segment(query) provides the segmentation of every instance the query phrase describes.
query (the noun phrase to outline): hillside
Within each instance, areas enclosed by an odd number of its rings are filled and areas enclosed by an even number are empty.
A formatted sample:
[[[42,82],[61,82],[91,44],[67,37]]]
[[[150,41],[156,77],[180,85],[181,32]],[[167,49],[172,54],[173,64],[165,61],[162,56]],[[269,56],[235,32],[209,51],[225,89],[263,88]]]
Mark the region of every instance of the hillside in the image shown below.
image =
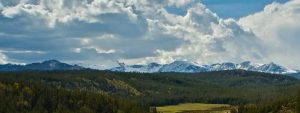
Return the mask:
[[[0,72],[0,82],[5,83],[24,83],[35,87],[36,84],[44,85],[51,88],[65,90],[85,92],[89,92],[93,94],[109,95],[112,97],[126,100],[130,100],[130,103],[136,103],[143,107],[144,111],[148,111],[149,106],[172,105],[182,103],[191,103],[195,102],[217,104],[245,105],[253,103],[266,102],[275,100],[294,101],[298,90],[300,89],[300,84],[298,79],[288,76],[245,71],[241,70],[224,71],[200,73],[132,73],[112,72],[108,71],[86,70],[75,70],[71,71],[31,71],[9,72]]]
[[[59,89],[48,86],[41,84],[34,83],[12,82],[0,82],[0,112],[3,113],[143,113],[144,111],[139,105],[135,104],[123,99],[117,99],[104,94],[87,92],[88,91],[72,90],[72,91],[65,89]]]

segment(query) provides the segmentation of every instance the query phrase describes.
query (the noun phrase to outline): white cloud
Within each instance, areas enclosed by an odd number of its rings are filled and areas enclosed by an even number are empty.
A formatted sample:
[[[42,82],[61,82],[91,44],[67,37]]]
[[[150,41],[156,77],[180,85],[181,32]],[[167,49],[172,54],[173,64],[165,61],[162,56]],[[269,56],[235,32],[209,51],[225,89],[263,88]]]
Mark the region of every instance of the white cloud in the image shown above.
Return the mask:
[[[264,44],[264,49],[269,53],[265,56],[265,61],[271,61],[278,62],[284,65],[294,68],[299,68],[300,58],[299,60],[300,53],[298,52],[300,48],[299,41],[300,43],[300,20],[299,22],[300,16],[300,0],[292,0],[288,2],[283,4],[275,2],[271,4],[266,6],[263,11],[248,16],[240,19],[239,22],[240,25],[248,29],[253,31],[260,39]]]
[[[116,52],[116,50],[112,49],[108,49],[108,50],[100,48],[94,47],[85,47],[83,48],[79,48],[79,52],[81,52],[83,50],[92,50],[99,54],[111,54]],[[76,51],[78,52],[78,48],[76,48],[77,50]]]
[[[21,0],[18,5],[12,6],[8,6],[3,8],[2,14],[7,17],[12,18],[19,15],[26,14],[31,16],[35,16],[35,18],[40,18],[45,19],[47,23],[45,23],[51,27],[55,27],[56,22],[67,23],[76,20],[84,21],[92,23],[97,22],[102,22],[101,18],[96,17],[99,15],[110,13],[121,14],[126,14],[133,22],[137,19],[136,15],[132,12],[132,7],[127,7],[123,5],[126,5],[120,2],[116,2],[109,0],[94,0],[91,2],[87,2],[91,0],[71,0],[73,1],[65,0],[40,0],[35,4],[31,4],[31,2],[26,0],[27,1]]]
[[[0,52],[0,64],[4,64],[7,63],[6,60],[6,56]]]
[[[0,50],[0,53],[32,53],[41,54],[45,54],[47,53],[42,51],[38,51],[24,50],[16,50],[18,51],[14,50]]]
[[[170,5],[174,5],[178,7],[180,7],[191,3],[193,0],[167,0],[169,6]]]
[[[184,40],[184,44],[177,46],[175,50],[170,50],[172,51],[157,49],[155,52],[159,55],[156,57],[148,57],[148,59],[156,59],[151,61],[160,61],[163,63],[167,63],[177,59],[185,59],[199,62],[200,63],[208,63],[228,61],[236,61],[238,62],[246,60],[252,60],[256,61],[260,59],[265,52],[261,50],[259,40],[253,33],[246,31],[239,26],[236,21],[231,19],[225,20],[222,19],[208,9],[202,4],[197,4],[190,8],[185,16],[174,15],[169,13],[162,9],[159,14],[157,14],[159,18],[154,19],[149,21],[150,30],[150,34],[157,34],[158,31],[161,34],[170,35],[176,38]],[[155,40],[155,37],[151,37],[149,38]]]
[[[3,8],[3,6],[1,2],[0,3],[0,12]]]
[[[264,20],[265,16],[255,16],[264,14],[255,14],[239,21],[239,25],[234,19],[228,19],[224,20],[208,9],[204,5],[193,0],[71,0],[16,0],[9,2],[5,2],[0,0],[0,2],[3,6],[0,16],[0,35],[4,37],[0,39],[0,49],[7,50],[5,49],[36,51],[42,51],[46,54],[28,53],[5,53],[6,57],[15,61],[23,61],[25,62],[48,59],[60,59],[70,61],[88,63],[91,65],[110,65],[115,61],[121,59],[130,63],[145,63],[153,61],[158,61],[161,63],[167,63],[177,59],[196,61],[200,63],[211,63],[229,61],[240,62],[245,60],[260,61],[264,61],[264,57],[268,54],[265,50],[271,47],[263,45],[270,39],[274,40],[274,43],[279,40],[271,38],[267,39],[261,38],[264,33],[258,33],[267,29],[272,29],[273,32],[267,37],[278,36],[275,27],[283,28],[284,25],[293,25],[295,28],[288,27],[290,32],[298,26],[299,21],[296,25],[296,16],[291,14],[287,16],[293,17],[285,20],[285,24],[276,24],[278,20]],[[170,13],[165,9],[169,6],[182,7],[188,11],[184,16]],[[280,3],[267,6],[282,7]],[[274,22],[273,26],[269,26],[265,21]],[[276,7],[275,9],[269,8],[272,12],[277,12]],[[290,43],[295,43],[291,37]],[[260,26],[256,26],[258,21]],[[244,27],[250,28],[245,30]],[[283,9],[291,9],[287,7]]]

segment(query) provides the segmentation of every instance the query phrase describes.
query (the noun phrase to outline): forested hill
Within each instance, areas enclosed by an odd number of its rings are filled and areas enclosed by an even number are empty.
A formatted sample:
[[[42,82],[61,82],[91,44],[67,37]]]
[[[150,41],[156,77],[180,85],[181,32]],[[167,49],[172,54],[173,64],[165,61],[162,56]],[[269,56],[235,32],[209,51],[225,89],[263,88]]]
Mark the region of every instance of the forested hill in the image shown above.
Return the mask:
[[[95,106],[82,106],[85,105],[92,105],[88,102],[93,102],[95,99],[85,95],[98,95],[111,98],[116,101],[114,106],[120,106],[118,111],[129,111],[133,113],[137,111],[148,111],[149,106],[155,106],[175,104],[189,102],[214,103],[223,104],[240,105],[255,104],[260,102],[273,103],[273,101],[296,102],[295,98],[300,87],[299,81],[295,78],[283,75],[277,75],[255,72],[249,72],[241,70],[225,71],[201,73],[151,73],[126,73],[105,71],[89,70],[74,70],[70,71],[33,71],[11,72],[0,72],[0,81],[4,88],[0,89],[0,93],[7,96],[11,94],[12,98],[17,95],[21,100],[11,100],[15,102],[20,102],[24,97],[22,92],[26,86],[33,90],[33,94],[37,95],[41,92],[52,90],[59,92],[63,89],[64,95],[57,95],[58,93],[52,95],[48,95],[43,93],[40,95],[49,96],[65,96],[74,94],[82,98],[71,100],[74,102],[84,101],[80,99],[88,99],[87,103],[78,105],[81,107],[86,107],[91,110],[95,110]],[[128,101],[128,106],[122,107],[123,103],[118,103],[119,99]],[[13,89],[15,83],[20,84],[25,87],[18,89]],[[64,101],[60,101],[64,103],[53,103],[53,107],[59,104],[69,104]],[[30,111],[34,107],[26,107],[25,109]],[[13,91],[7,94],[6,90]],[[72,109],[67,107],[68,110],[74,110],[72,107]],[[38,99],[43,97],[34,97]],[[2,104],[6,103],[2,100]],[[25,104],[31,106],[33,104]],[[296,106],[295,102],[292,106]],[[78,93],[73,93],[74,90]],[[135,111],[131,109],[138,109]],[[21,93],[15,93],[19,91]],[[111,100],[105,100],[109,102]],[[18,107],[17,105],[13,107]],[[2,107],[1,109],[6,109]]]
[[[85,91],[75,90],[70,90],[51,87],[43,84],[18,82],[0,82],[0,112],[3,113],[143,113],[146,111],[142,107],[127,100],[121,99],[117,99],[110,96],[98,93],[93,93]]]

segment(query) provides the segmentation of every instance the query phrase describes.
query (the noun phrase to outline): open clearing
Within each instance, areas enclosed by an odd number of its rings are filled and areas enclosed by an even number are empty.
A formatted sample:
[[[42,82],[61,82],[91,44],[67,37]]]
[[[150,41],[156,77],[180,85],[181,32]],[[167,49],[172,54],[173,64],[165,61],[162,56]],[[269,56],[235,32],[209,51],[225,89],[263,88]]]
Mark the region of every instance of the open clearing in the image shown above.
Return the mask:
[[[194,103],[184,103],[186,104],[172,105],[168,106],[156,107],[157,112],[160,113],[230,113],[230,110],[234,108],[229,105],[223,104],[212,104]]]

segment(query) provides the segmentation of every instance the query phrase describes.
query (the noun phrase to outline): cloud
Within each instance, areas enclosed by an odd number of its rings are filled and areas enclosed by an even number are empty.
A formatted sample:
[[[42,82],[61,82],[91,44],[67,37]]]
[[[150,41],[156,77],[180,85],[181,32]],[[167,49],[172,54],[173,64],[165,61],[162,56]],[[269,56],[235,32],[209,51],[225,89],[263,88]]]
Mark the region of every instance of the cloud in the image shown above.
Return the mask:
[[[299,44],[300,40],[300,24],[299,20],[300,16],[300,1],[296,0],[293,0],[283,4],[275,2],[265,7],[264,10],[240,19],[239,22],[240,25],[254,32],[260,39],[264,44],[265,49],[268,53],[264,57],[266,61],[270,61],[279,62],[285,65],[289,66],[293,68],[299,68],[298,63],[300,63],[299,56],[300,56],[299,52],[300,46]]]
[[[192,2],[194,1],[192,0],[167,0],[168,5],[176,5],[174,6],[178,7],[184,6],[191,3]]]
[[[3,6],[1,2],[0,3],[0,10],[2,10]]]
[[[33,2],[32,1],[24,0],[20,0],[19,3],[11,7],[4,7],[2,13],[5,17],[12,18],[22,15],[30,15],[35,17],[36,18],[41,18],[45,20],[49,27],[53,27],[58,23],[67,23],[76,20],[82,21],[90,23],[97,23],[97,22],[101,23],[103,21],[99,18],[96,17],[103,14],[124,14],[128,16],[130,20],[134,21],[135,19],[136,21],[136,15],[132,13],[132,11],[131,7],[125,7],[123,3],[118,2],[114,2],[109,0],[95,0],[90,2],[86,0],[74,0],[70,1],[64,0],[41,0]]]
[[[251,32],[246,31],[237,24],[235,20],[230,19],[226,20],[221,19],[214,13],[201,4],[197,4],[189,8],[185,16],[175,15],[169,13],[163,9],[160,10],[157,17],[151,20],[148,20],[148,25],[152,27],[149,31],[150,34],[163,34],[175,38],[182,40],[182,44],[178,45],[174,50],[170,50],[156,49],[155,52],[158,55],[154,57],[145,57],[144,60],[155,61],[159,61],[163,63],[167,63],[176,60],[180,60],[185,59],[202,63],[207,63],[227,61],[232,61],[255,60],[259,60],[263,56],[264,52],[261,48],[261,44],[258,38]],[[149,39],[155,40],[155,36],[150,36]],[[129,59],[128,62],[135,61],[134,59]]]
[[[77,0],[70,2],[63,0],[41,0],[36,2],[22,1],[16,2],[12,5],[4,6],[2,13],[2,30],[4,35],[1,41],[2,49],[13,51],[25,50],[34,51],[44,51],[46,54],[37,55],[38,58],[31,58],[35,53],[24,54],[23,58],[31,60],[54,57],[60,59],[78,60],[95,59],[102,59],[109,58],[113,60],[122,59],[133,60],[131,59],[153,58],[162,61],[167,61],[185,58],[192,60],[200,61],[209,57],[221,59],[220,51],[225,54],[234,47],[234,44],[224,43],[227,40],[234,40],[235,37],[241,37],[240,41],[246,40],[253,35],[242,30],[236,25],[234,20],[223,20],[213,13],[202,4],[193,5],[189,8],[185,16],[171,14],[166,11],[165,7],[174,5],[180,7],[192,3],[192,1],[147,1],[149,0],[139,1],[132,0],[124,1],[115,1],[103,0],[85,1]],[[8,57],[18,60],[21,53],[7,52]],[[235,58],[234,54],[227,59]],[[16,44],[12,45],[6,42],[12,42]],[[11,26],[11,30],[4,29]]]
[[[4,64],[7,63],[6,60],[6,56],[0,52],[0,64]]]
[[[81,51],[85,49],[88,50],[92,50],[99,54],[109,54],[114,53],[117,51],[113,49],[107,50],[106,50],[99,48],[91,47],[87,47],[85,48],[76,48],[75,51],[76,53],[80,53]]]
[[[264,49],[265,40],[255,31],[243,24],[242,20],[238,22],[232,19],[223,19],[209,9],[204,5],[194,0],[107,0],[9,0],[0,0],[0,49],[3,56],[13,62],[30,62],[48,59],[57,59],[72,63],[78,63],[94,67],[113,66],[118,59],[130,63],[145,63],[153,61],[163,63],[168,63],[174,60],[190,60],[205,64],[210,63],[230,61],[239,62],[246,60],[263,61],[266,54],[270,54]],[[169,13],[167,9],[170,7],[175,7],[184,10],[184,14]],[[2,62],[6,61],[5,58]]]

